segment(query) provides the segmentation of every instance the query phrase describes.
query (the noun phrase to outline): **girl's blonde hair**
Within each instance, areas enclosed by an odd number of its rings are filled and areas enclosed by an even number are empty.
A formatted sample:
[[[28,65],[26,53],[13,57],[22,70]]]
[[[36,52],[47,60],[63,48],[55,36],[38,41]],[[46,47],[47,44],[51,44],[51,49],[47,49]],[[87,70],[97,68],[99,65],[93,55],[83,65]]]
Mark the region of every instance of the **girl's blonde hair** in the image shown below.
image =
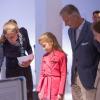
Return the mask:
[[[59,50],[62,51],[62,49],[58,42],[56,38],[53,34],[54,33],[48,32],[44,33],[43,33],[38,40],[40,44],[44,43],[45,42],[49,43],[53,43],[53,49]]]
[[[11,21],[9,21],[5,23],[3,27],[3,32],[0,38],[0,43],[4,43],[6,39],[5,37],[5,33],[6,35],[8,31],[9,33],[12,32],[18,33],[19,32],[19,28],[18,28],[17,24]]]

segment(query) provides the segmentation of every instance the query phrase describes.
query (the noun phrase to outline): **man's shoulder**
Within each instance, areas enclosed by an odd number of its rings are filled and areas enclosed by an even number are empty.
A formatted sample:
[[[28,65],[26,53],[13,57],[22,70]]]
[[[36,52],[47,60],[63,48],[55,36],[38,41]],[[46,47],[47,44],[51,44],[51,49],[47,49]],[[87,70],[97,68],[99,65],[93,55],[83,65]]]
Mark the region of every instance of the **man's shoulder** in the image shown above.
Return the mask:
[[[92,32],[92,23],[88,21],[85,21],[84,29],[87,31],[89,31],[87,32],[91,34]]]
[[[85,21],[85,25],[91,26],[92,24],[92,23],[86,20]]]

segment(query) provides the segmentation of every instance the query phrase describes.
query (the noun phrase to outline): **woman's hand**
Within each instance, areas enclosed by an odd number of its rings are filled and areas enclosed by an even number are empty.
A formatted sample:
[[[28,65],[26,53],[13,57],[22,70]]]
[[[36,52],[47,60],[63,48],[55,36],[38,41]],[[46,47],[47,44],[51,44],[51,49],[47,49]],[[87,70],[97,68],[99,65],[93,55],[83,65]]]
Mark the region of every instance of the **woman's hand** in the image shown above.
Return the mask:
[[[30,64],[32,60],[30,60],[22,62],[21,66],[25,67],[25,68],[29,67]]]
[[[29,67],[29,66],[34,58],[34,56],[32,56],[30,60],[24,61],[20,64],[18,65],[25,68]]]

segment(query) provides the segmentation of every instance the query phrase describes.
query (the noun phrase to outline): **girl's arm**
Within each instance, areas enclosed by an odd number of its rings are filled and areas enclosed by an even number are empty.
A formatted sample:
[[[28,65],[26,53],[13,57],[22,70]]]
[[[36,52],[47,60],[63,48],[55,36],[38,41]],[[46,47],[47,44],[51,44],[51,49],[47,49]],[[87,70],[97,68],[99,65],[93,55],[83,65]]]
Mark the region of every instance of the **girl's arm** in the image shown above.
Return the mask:
[[[61,79],[60,83],[59,90],[58,94],[61,95],[63,95],[65,90],[66,79],[67,73],[67,56],[65,54],[61,57],[60,66],[61,66],[60,69],[61,75]]]

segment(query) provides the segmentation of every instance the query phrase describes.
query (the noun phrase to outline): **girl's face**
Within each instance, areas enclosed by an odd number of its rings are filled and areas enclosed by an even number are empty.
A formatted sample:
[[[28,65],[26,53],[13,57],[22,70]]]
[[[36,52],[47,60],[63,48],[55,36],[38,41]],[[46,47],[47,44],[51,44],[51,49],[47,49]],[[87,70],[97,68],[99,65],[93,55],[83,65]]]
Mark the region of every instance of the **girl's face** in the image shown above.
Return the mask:
[[[53,43],[49,42],[44,42],[41,44],[44,50],[49,53],[50,52],[52,51],[53,47]]]
[[[7,32],[5,35],[6,39],[12,44],[16,44],[18,38],[18,34],[13,32],[9,32],[11,33]]]

